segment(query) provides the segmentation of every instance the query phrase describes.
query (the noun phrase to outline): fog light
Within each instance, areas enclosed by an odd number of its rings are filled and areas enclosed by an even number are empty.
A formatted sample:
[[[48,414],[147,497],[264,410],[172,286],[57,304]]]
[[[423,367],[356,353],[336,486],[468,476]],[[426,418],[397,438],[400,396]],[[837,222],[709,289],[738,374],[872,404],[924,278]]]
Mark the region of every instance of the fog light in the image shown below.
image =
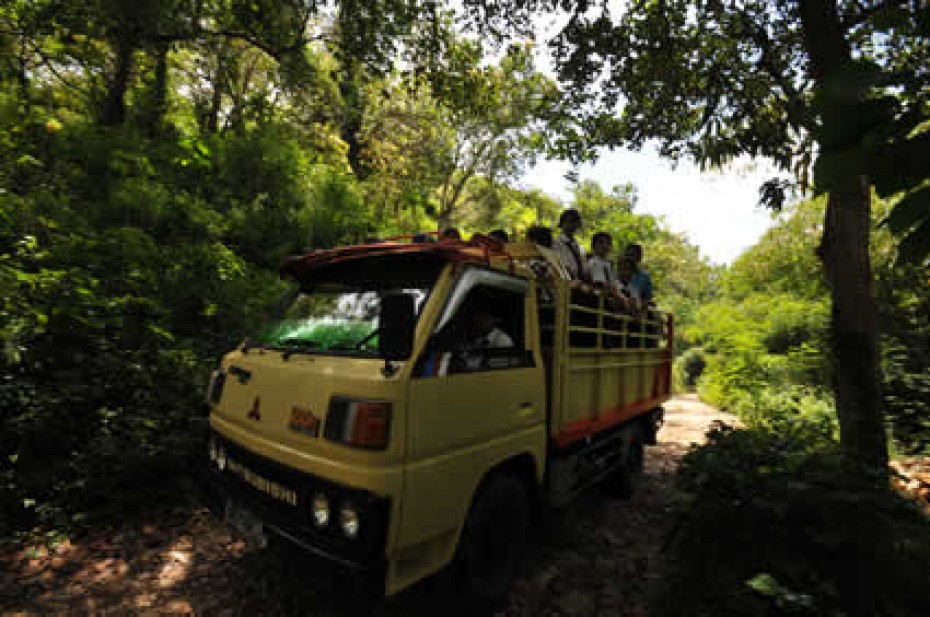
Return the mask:
[[[330,516],[329,502],[325,494],[317,492],[314,496],[311,505],[313,521],[316,526],[320,528],[324,527],[328,524]]]
[[[347,504],[340,509],[340,525],[344,534],[349,538],[353,539],[357,537],[360,529],[360,521],[357,512],[353,509],[351,505]]]

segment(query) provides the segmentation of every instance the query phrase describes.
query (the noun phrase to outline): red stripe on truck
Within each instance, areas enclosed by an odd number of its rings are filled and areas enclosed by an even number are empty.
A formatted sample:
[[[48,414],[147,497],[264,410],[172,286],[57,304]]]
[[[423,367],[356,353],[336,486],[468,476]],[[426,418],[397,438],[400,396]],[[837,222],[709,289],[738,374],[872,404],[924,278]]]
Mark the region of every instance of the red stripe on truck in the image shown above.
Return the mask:
[[[617,425],[639,415],[643,414],[659,406],[666,400],[668,396],[660,396],[653,398],[647,399],[616,408],[607,410],[594,419],[580,420],[567,425],[553,440],[555,447],[564,448],[580,440]]]

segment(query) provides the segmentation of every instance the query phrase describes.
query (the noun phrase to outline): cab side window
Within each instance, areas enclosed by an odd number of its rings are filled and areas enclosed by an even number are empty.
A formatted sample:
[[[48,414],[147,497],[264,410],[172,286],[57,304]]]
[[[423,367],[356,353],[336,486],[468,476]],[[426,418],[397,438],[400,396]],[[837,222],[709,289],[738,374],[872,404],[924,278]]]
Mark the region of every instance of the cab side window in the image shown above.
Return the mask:
[[[478,372],[526,367],[532,365],[532,354],[526,349],[524,313],[525,294],[486,285],[476,285],[468,293],[461,305],[447,325],[433,337],[425,355],[417,368],[416,374],[422,376],[439,376],[449,374]]]

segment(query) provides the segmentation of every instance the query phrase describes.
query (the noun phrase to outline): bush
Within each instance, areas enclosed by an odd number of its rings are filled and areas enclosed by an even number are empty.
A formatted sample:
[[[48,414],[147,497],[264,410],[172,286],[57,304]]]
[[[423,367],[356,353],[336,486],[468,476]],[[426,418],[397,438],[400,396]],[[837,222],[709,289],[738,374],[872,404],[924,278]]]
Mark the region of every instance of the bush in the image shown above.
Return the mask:
[[[685,386],[692,389],[697,385],[697,381],[704,371],[707,365],[704,351],[701,347],[687,349],[678,359],[676,363],[676,367],[681,383]]]
[[[835,408],[831,394],[823,389],[789,385],[780,388],[767,387],[752,393],[742,401],[742,407],[737,410],[739,417],[750,427],[763,429],[773,433],[783,432],[788,428],[818,435],[827,440],[835,439],[838,435]]]
[[[220,207],[204,200],[200,194],[213,172],[209,165],[200,165],[200,183],[194,180],[187,146],[146,143],[128,132],[77,128],[60,136],[63,143],[35,149],[36,157],[0,212],[0,456],[0,524],[4,532],[38,525],[69,526],[91,513],[123,515],[152,503],[185,473],[188,460],[198,447],[197,434],[205,378],[217,358],[256,325],[264,310],[281,289],[277,274],[250,263],[224,242],[226,220]]]
[[[826,303],[800,300],[787,296],[777,296],[771,307],[771,312],[765,316],[762,340],[767,352],[773,354],[785,354],[790,350],[806,344],[822,347],[826,337],[829,313]]]
[[[683,461],[679,481],[687,495],[679,506],[677,523],[668,537],[667,572],[656,601],[658,615],[737,616],[799,615],[924,616],[930,613],[930,568],[930,518],[914,502],[895,493],[884,478],[872,477],[847,467],[830,438],[804,425],[784,425],[776,432],[758,429],[738,430],[720,426],[710,432],[707,444],[692,449]]]

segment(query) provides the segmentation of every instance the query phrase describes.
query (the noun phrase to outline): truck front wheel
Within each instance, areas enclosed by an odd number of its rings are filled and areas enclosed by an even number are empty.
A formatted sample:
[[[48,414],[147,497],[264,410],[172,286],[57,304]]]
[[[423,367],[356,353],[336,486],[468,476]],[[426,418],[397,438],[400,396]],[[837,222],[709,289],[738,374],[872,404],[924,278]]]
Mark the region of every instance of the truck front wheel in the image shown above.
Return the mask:
[[[458,591],[474,608],[487,609],[493,608],[505,600],[510,583],[518,566],[525,547],[529,512],[529,503],[526,489],[521,481],[512,474],[493,474],[484,482],[470,508],[455,557],[454,568]]]

